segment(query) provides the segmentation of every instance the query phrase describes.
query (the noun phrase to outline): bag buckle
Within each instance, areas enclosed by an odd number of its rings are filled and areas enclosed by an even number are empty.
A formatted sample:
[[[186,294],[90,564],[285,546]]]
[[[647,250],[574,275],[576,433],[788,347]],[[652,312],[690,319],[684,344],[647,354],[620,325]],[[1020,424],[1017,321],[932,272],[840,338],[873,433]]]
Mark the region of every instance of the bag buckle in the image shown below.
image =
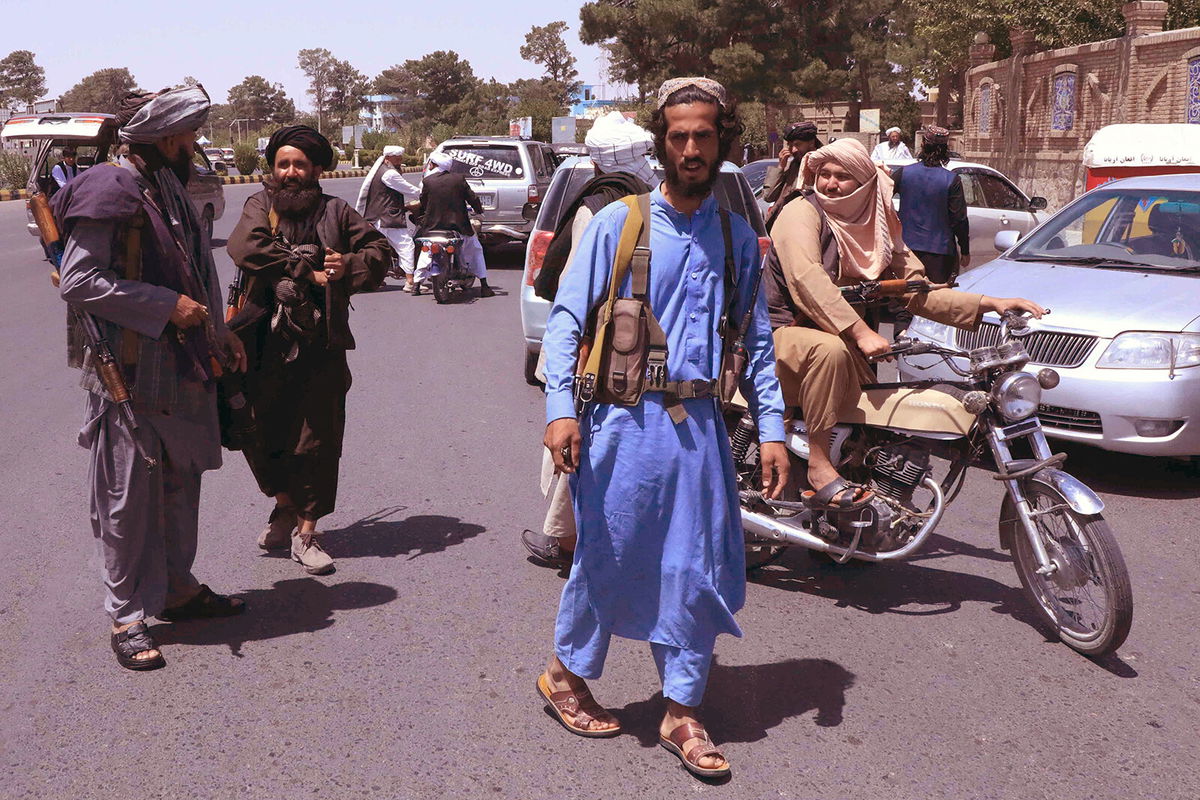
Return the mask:
[[[647,383],[647,389],[660,390],[666,385],[667,381],[666,354],[660,350],[655,349],[648,352],[646,369]]]

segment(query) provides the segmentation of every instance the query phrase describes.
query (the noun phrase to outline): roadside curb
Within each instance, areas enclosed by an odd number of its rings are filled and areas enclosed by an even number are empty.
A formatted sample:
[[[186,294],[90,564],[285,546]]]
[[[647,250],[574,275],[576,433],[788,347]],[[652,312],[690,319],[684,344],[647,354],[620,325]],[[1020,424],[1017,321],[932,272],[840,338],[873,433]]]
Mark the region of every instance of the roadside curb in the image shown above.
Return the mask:
[[[261,183],[266,176],[259,174],[253,175],[221,176],[222,185]],[[350,169],[348,170],[335,170],[324,177],[330,179],[365,177],[368,173],[369,169]],[[12,190],[0,190],[0,202],[25,199],[29,196],[26,189]]]

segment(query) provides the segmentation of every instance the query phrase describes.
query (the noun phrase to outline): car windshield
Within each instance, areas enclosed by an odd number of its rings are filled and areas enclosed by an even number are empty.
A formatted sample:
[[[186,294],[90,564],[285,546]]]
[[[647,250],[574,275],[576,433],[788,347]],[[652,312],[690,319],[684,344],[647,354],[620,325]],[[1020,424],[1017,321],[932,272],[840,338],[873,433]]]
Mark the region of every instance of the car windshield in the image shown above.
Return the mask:
[[[443,149],[455,160],[454,171],[462,173],[472,178],[489,180],[506,179],[518,180],[524,177],[524,170],[517,146],[454,144],[448,145]]]
[[[740,169],[747,180],[753,192],[757,193],[763,186],[768,168],[775,162],[768,160],[759,160],[745,165]]]
[[[1170,271],[1200,271],[1200,192],[1114,189],[1090,192],[1054,217],[1015,249],[1010,258],[1021,261],[1049,261],[1102,268],[1151,269]]]

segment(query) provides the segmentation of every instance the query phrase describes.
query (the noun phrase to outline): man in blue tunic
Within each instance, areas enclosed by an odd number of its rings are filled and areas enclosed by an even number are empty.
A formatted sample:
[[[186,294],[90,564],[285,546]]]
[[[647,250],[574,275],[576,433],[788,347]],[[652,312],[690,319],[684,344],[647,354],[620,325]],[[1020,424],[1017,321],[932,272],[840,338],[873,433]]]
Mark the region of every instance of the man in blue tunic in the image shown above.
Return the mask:
[[[571,575],[564,589],[556,624],[555,651],[537,687],[570,732],[592,737],[617,735],[620,723],[593,699],[584,681],[600,677],[611,635],[649,641],[668,705],[660,730],[661,742],[695,774],[724,775],[730,767],[695,715],[706,685],[716,637],[721,633],[742,634],[733,616],[743,605],[745,590],[744,545],[735,480],[724,422],[712,395],[680,400],[649,391],[635,407],[594,403],[576,420],[573,391],[578,345],[590,311],[605,294],[628,206],[615,202],[599,212],[582,237],[573,267],[560,285],[545,336],[548,425],[544,441],[560,471],[570,474],[579,536]],[[667,339],[669,380],[712,384],[720,369],[721,345],[718,322],[724,308],[726,245],[716,199],[711,194],[720,166],[743,129],[720,84],[703,78],[676,78],[662,85],[651,127],[667,179],[650,195],[649,238],[651,257],[648,302]],[[782,398],[775,374],[773,347],[764,301],[760,293],[746,341],[750,359],[741,384],[760,429],[764,492],[777,497],[787,480]],[[737,316],[743,315],[750,302],[760,258],[756,235],[744,219],[731,214]],[[687,416],[676,424],[668,408],[681,402]]]

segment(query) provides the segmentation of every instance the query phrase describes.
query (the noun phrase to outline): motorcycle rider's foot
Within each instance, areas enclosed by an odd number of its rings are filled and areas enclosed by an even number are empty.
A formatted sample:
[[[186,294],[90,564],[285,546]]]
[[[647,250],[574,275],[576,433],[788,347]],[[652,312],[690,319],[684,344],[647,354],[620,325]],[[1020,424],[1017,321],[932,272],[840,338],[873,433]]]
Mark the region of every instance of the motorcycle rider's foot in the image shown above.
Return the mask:
[[[690,723],[704,729],[695,713],[695,708],[684,706],[673,700],[668,700],[668,707],[665,715],[660,725],[660,738],[669,739],[671,733],[681,726]],[[698,767],[704,770],[724,770],[728,768],[728,761],[722,754],[716,753],[701,756],[694,759],[688,759],[688,755],[696,748],[711,743],[711,739],[692,738],[685,741],[682,746],[684,760],[690,760]]]
[[[490,287],[485,279],[481,279],[480,284],[480,297],[485,298],[496,296],[494,290]]]
[[[302,566],[308,574],[317,575],[326,574],[334,570],[334,560],[323,548],[318,541],[320,533],[314,530],[310,533],[303,534],[298,531],[291,536],[291,558]]]
[[[413,284],[411,291],[412,296],[416,297],[421,295],[422,291],[422,282],[417,282]]]
[[[565,720],[575,727],[594,732],[615,730],[620,727],[618,720],[608,711],[598,705],[593,698],[588,707],[579,709],[583,714],[574,714],[569,711],[560,711]],[[556,656],[552,656],[544,673],[546,686],[552,694],[567,691],[578,693],[588,689],[586,682],[578,676],[568,671]],[[591,718],[585,722],[580,717],[584,714]]]
[[[825,487],[841,478],[838,472],[831,467],[827,469],[816,467],[810,467],[807,474],[808,483],[814,493],[820,493]],[[829,504],[833,505],[840,501],[860,501],[867,490],[851,486],[839,492],[830,499]]]

